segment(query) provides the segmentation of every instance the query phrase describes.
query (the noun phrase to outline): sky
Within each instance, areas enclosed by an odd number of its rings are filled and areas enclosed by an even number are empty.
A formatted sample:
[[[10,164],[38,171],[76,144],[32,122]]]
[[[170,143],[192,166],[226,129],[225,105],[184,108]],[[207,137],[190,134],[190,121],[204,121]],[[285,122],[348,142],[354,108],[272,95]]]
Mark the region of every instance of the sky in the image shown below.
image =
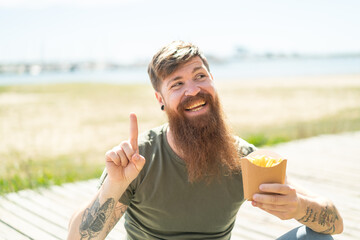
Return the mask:
[[[226,57],[234,53],[235,49],[240,47],[254,53],[268,52],[283,53],[351,53],[360,52],[360,1],[356,0],[218,0],[185,0],[179,1],[157,0],[5,0],[0,0],[0,63],[27,62],[39,61],[46,62],[85,61],[111,61],[123,63],[130,63],[140,60],[147,61],[163,45],[173,40],[183,40],[192,42],[198,45],[204,53]]]

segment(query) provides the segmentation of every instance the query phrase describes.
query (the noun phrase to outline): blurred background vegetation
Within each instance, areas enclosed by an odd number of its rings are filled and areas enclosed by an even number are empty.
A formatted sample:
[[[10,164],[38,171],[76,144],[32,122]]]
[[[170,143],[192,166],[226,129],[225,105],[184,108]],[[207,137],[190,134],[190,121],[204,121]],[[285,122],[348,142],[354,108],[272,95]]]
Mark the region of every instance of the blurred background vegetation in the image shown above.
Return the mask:
[[[0,171],[0,190],[2,194],[23,189],[58,184],[99,177],[104,167],[104,153],[115,145],[128,138],[129,124],[128,116],[130,112],[137,112],[140,132],[166,122],[166,117],[156,101],[152,87],[148,84],[121,85],[94,83],[70,83],[68,84],[34,85],[0,86],[0,117],[1,121],[0,136],[0,157],[2,164]],[[260,147],[318,135],[360,130],[360,87],[359,76],[353,75],[317,77],[314,85],[314,78],[282,79],[241,82],[217,81],[218,91],[229,122],[235,134]]]

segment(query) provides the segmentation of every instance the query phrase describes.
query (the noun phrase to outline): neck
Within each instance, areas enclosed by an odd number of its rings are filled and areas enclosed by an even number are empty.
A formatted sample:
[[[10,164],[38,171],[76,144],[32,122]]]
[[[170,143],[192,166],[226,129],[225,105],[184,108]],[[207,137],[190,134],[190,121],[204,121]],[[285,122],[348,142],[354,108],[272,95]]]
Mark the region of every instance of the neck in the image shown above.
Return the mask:
[[[167,132],[166,134],[167,140],[172,150],[181,158],[183,158],[183,154],[181,153],[180,149],[177,148],[175,143],[173,132],[171,130],[170,126],[168,126]]]

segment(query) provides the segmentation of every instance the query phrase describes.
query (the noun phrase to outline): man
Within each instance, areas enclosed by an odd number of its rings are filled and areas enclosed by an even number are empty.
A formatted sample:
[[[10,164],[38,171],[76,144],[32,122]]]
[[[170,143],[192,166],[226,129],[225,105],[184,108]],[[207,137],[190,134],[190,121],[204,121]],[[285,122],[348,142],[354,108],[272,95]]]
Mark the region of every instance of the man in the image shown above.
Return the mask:
[[[130,117],[130,135],[128,141],[124,141],[105,154],[106,170],[102,177],[102,185],[93,200],[75,213],[70,222],[69,239],[104,239],[125,212],[125,226],[129,239],[230,239],[237,212],[244,201],[239,158],[256,151],[254,146],[237,137],[233,137],[224,120],[223,114],[212,76],[206,59],[196,46],[177,40],[162,48],[153,58],[149,66],[148,71],[160,108],[167,113],[169,123],[144,133],[138,138],[138,129],[136,115],[132,113]],[[280,239],[299,239],[300,235],[309,239],[332,239],[329,234],[341,233],[343,228],[342,219],[331,201],[307,194],[286,182],[285,184],[263,184],[259,187],[266,194],[254,194],[252,204],[282,219],[294,218],[306,226],[293,230]]]

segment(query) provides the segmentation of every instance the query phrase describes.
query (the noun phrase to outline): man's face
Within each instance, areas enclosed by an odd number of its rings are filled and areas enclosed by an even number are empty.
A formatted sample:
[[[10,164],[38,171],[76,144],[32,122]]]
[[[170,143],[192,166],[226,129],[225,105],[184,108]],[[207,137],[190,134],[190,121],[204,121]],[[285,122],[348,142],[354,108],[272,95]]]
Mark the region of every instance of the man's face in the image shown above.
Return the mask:
[[[215,90],[212,77],[199,57],[194,57],[191,60],[180,66],[170,75],[164,79],[160,87],[160,92],[156,92],[156,96],[160,104],[164,104],[168,118],[169,124],[176,147],[187,166],[189,181],[193,182],[202,179],[211,180],[213,176],[217,176],[224,167],[231,171],[239,169],[237,160],[238,156],[237,150],[234,144],[234,139],[225,122],[219,99]]]
[[[166,110],[182,115],[189,119],[196,119],[210,112],[210,106],[204,98],[195,96],[203,94],[211,95],[214,100],[216,98],[216,94],[212,76],[208,71],[202,61],[199,57],[195,57],[190,60],[176,69],[172,74],[163,79],[160,88],[160,92],[156,92],[156,96],[160,104],[165,106]]]

